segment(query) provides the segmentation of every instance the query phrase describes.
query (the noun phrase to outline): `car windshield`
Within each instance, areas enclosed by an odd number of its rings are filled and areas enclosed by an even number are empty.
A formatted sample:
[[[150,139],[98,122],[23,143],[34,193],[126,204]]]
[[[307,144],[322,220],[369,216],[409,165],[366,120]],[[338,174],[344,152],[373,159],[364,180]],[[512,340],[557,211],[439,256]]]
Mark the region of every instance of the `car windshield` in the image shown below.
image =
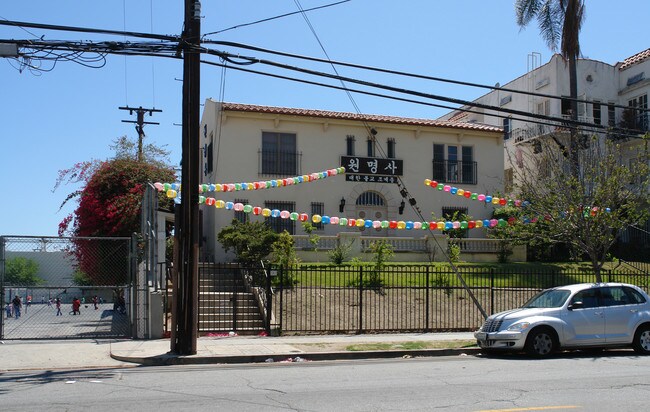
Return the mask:
[[[550,290],[545,290],[539,293],[532,298],[525,304],[524,304],[523,308],[552,308],[561,307],[566,301],[570,294],[570,290],[558,289],[548,289]]]

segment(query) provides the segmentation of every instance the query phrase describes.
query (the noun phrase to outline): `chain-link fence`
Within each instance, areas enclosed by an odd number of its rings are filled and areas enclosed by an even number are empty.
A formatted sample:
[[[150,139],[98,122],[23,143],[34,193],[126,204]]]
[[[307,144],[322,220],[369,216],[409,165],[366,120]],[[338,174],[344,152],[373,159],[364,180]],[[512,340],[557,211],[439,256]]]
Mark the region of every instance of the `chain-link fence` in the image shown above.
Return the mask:
[[[130,238],[77,238],[0,236],[0,284],[3,313],[0,332],[0,337],[4,339],[107,338],[131,336],[132,323],[130,314],[133,310],[132,279],[135,255]]]

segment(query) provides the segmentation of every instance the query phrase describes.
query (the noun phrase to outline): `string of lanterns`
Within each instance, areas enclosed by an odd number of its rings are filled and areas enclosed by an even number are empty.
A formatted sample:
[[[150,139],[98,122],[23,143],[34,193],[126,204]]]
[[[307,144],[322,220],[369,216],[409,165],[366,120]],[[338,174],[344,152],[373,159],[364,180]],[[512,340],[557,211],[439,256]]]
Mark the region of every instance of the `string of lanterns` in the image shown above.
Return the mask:
[[[438,190],[443,191],[452,195],[462,196],[468,199],[475,200],[489,204],[504,206],[526,207],[530,204],[528,201],[516,200],[501,198],[494,196],[482,194],[440,183],[434,180],[426,179],[424,181],[425,185]]]
[[[492,228],[513,225],[519,220],[523,223],[536,223],[539,219],[525,217],[521,219],[513,217],[506,219],[493,219],[453,221],[444,220],[432,221],[407,221],[359,219],[315,214],[310,217],[307,213],[290,212],[286,210],[272,209],[235,202],[221,200],[211,197],[199,196],[199,203],[219,209],[250,213],[268,218],[277,218],[303,222],[310,221],[317,224],[326,224],[350,227],[384,229],[411,230],[437,230],[446,231],[454,229]],[[344,166],[319,172],[287,178],[263,181],[219,184],[211,183],[199,185],[199,193],[216,192],[230,192],[276,188],[294,185],[306,182],[311,182],[346,173]],[[440,183],[434,180],[425,179],[424,184],[432,188],[469,199],[496,205],[505,206],[525,207],[529,205],[528,201],[515,200],[482,194]],[[181,185],[177,183],[165,183],[155,182],[154,187],[160,192],[164,192],[168,198],[180,197]],[[584,209],[584,217],[595,216],[602,210],[598,207]],[[610,212],[610,208],[605,208],[605,212]],[[547,221],[551,217],[546,215]]]
[[[486,228],[501,227],[514,224],[516,219],[512,218],[507,220],[501,219],[494,219],[459,221],[398,221],[359,219],[315,214],[310,217],[307,213],[290,212],[286,210],[264,208],[238,202],[226,201],[209,197],[199,196],[199,204],[203,204],[224,210],[233,210],[237,212],[251,213],[265,217],[287,219],[294,221],[318,223],[351,227],[383,229],[414,230],[440,230]]]
[[[199,185],[199,193],[216,192],[229,192],[268,189],[295,185],[306,182],[312,182],[345,173],[345,167],[339,167],[319,172],[287,178],[252,182],[230,183],[211,183]],[[178,183],[165,183],[155,182],[154,187],[160,192],[165,192],[168,198],[174,198],[178,197],[182,186]]]

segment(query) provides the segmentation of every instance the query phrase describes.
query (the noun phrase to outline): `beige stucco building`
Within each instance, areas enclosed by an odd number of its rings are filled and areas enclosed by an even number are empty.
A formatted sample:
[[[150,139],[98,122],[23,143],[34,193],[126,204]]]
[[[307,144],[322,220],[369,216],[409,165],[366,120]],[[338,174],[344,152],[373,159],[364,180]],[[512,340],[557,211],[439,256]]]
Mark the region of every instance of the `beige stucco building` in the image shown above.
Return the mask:
[[[211,192],[203,195],[227,202],[307,214],[311,218],[314,214],[377,221],[430,221],[456,210],[465,212],[474,219],[488,219],[492,217],[493,205],[425,187],[426,178],[477,193],[493,194],[503,191],[503,133],[500,127],[433,120],[215,102],[209,98],[205,103],[201,124],[202,166],[202,182],[216,184],[265,182],[312,174],[343,166],[348,170],[345,174],[276,188]],[[270,224],[278,230],[285,229],[296,236],[305,234],[299,220],[276,218],[202,205],[204,250],[210,251],[217,260],[227,258],[215,235],[234,218],[256,220],[268,219]],[[320,223],[314,233],[322,236],[335,235],[340,232],[361,232],[362,236],[419,237],[429,234],[422,230],[414,231],[383,228],[352,227]],[[484,229],[469,230],[469,237],[485,237]]]
[[[536,142],[552,134],[557,136],[568,135],[568,130],[564,128],[564,119],[570,119],[569,67],[561,56],[555,53],[545,64],[539,64],[540,56],[529,55],[529,72],[501,86],[497,89],[475,99],[473,103],[489,106],[485,108],[468,105],[442,116],[440,120],[456,121],[501,126],[504,131],[504,163],[506,182],[513,177],[513,171],[530,152],[534,152]],[[650,48],[613,65],[584,57],[577,60],[578,114],[582,134],[589,135],[610,136],[629,149],[631,154],[643,148],[643,142],[639,137],[650,130],[650,116],[647,111],[650,86]],[[540,118],[508,113],[507,109],[544,116]]]

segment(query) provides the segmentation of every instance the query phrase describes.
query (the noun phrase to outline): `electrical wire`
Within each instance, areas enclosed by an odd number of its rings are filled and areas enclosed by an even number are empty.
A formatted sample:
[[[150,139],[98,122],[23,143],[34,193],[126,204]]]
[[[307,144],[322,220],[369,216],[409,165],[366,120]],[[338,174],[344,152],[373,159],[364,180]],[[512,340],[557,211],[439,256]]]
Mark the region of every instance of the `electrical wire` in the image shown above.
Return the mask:
[[[202,43],[233,47],[298,59],[335,65],[371,71],[420,79],[473,87],[486,89],[494,91],[499,91],[552,99],[559,99],[567,101],[575,101],[579,103],[593,104],[593,101],[585,100],[577,98],[572,98],[568,96],[560,96],[503,87],[492,86],[476,83],[432,76],[382,68],[339,61],[327,60],[315,57],[307,56],[258,47],[236,42],[224,41],[219,41],[204,39]],[[627,109],[629,106],[612,104],[612,107]]]
[[[244,60],[244,64],[248,65],[256,63],[273,66],[279,68],[322,77],[354,83],[369,87],[387,90],[394,92],[457,104],[520,116],[524,119],[530,118],[550,121],[554,125],[562,125],[562,127],[579,126],[596,129],[598,129],[602,132],[607,131],[607,127],[586,122],[534,113],[513,109],[503,108],[481,103],[427,93],[391,86],[366,81],[348,77],[334,75],[318,71],[307,69],[267,60],[253,57],[246,57],[229,53],[207,49],[203,49],[206,54],[213,54],[234,64],[242,64],[242,62],[234,59]],[[469,110],[462,108],[452,108],[452,110],[457,110],[469,112]],[[494,116],[490,112],[489,116]]]
[[[36,52],[24,52],[20,54],[26,58],[47,58],[42,49],[49,50],[66,50],[75,49],[78,53],[91,52],[104,59],[106,54],[120,54],[180,58],[177,53],[179,45],[173,42],[133,42],[123,43],[110,41],[97,43],[85,42],[73,42],[33,41],[16,41],[20,48],[36,49]],[[349,78],[342,78],[369,87],[383,89],[430,99],[447,101],[485,108],[494,111],[490,116],[498,118],[510,118],[523,122],[560,127],[567,130],[576,129],[580,126],[580,130],[600,133],[609,131],[603,126],[595,125],[590,123],[578,122],[556,117],[535,114],[487,105],[475,105],[471,102],[413,91]],[[249,65],[257,63],[258,59],[203,48],[199,48],[193,51],[217,56],[225,61],[235,64],[231,69],[240,69],[242,64]],[[390,99],[443,108],[449,110],[459,110],[454,107],[415,100],[360,90],[354,92]],[[323,77],[339,80],[339,76],[270,62],[274,66]],[[344,89],[330,85],[284,76],[275,77],[324,87]],[[625,129],[616,129],[615,132],[622,137],[638,137],[637,131]],[[250,71],[256,74],[274,76],[269,73],[257,71]],[[485,114],[471,109],[461,109],[466,112]],[[57,55],[49,59],[59,59]],[[203,59],[203,63],[213,63]],[[29,65],[35,69],[39,67]],[[505,112],[511,116],[504,115]]]
[[[297,14],[316,10],[334,6],[351,1],[349,0],[343,0],[338,2],[324,5],[294,12],[287,13],[273,17],[263,19],[248,23],[241,24],[224,29],[217,31],[206,33],[201,36],[204,37],[209,35],[218,34],[231,30],[239,28],[253,25],[277,19]]]

